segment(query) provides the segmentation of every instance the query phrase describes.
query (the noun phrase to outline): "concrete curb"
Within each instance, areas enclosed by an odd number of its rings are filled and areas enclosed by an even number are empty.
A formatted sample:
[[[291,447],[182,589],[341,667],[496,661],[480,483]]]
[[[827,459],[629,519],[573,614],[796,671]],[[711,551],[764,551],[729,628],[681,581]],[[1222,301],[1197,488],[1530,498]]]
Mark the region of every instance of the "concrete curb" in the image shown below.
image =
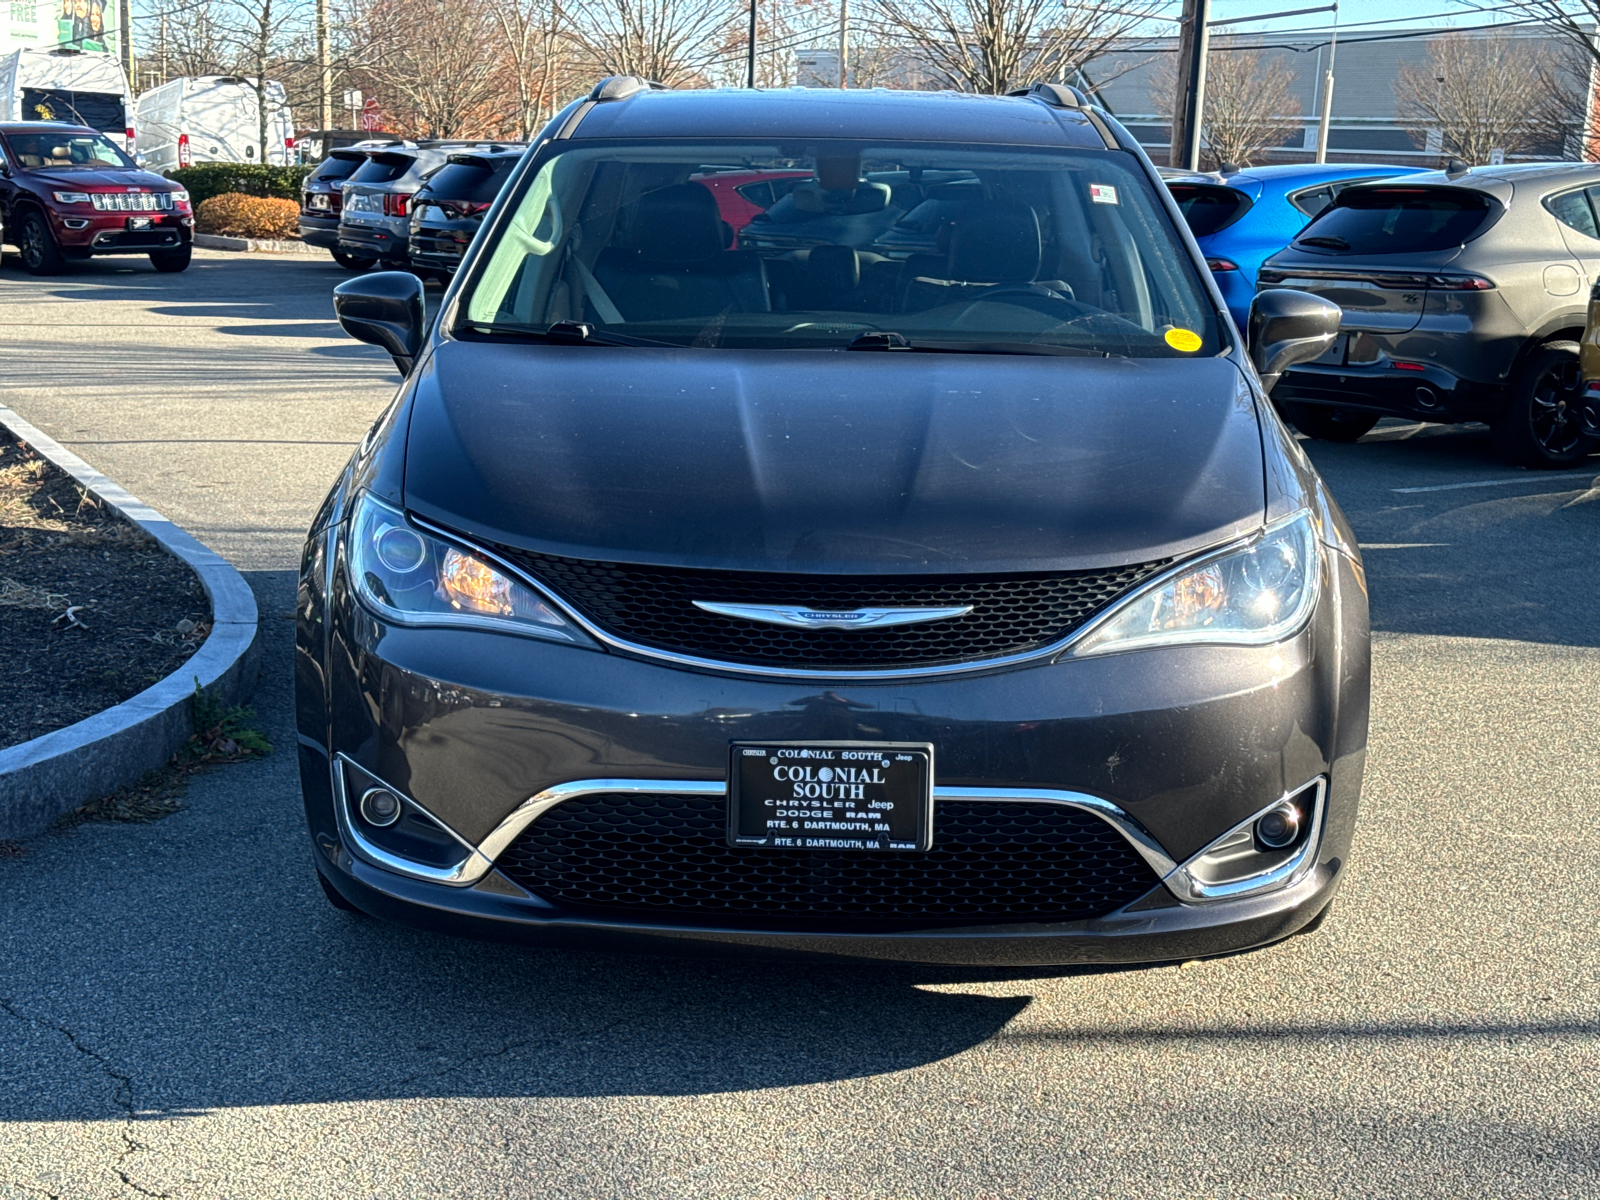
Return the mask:
[[[195,248],[238,252],[306,254],[318,253],[318,249],[298,240],[253,239],[195,233],[193,239]]]
[[[120,704],[52,733],[0,750],[0,840],[24,837],[46,830],[59,816],[164,764],[192,732],[190,702],[197,681],[228,704],[239,703],[252,692],[259,664],[258,611],[251,587],[229,563],[7,408],[0,404],[0,425],[74,478],[192,568],[211,599],[213,628],[199,650],[176,672]]]

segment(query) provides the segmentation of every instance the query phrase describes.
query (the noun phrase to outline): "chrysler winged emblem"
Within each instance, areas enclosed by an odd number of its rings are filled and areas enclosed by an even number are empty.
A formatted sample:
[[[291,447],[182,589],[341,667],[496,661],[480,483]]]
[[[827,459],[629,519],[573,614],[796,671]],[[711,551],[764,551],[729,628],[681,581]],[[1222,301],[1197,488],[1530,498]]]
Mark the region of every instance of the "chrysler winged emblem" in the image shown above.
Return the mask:
[[[804,629],[834,628],[848,630],[874,629],[942,620],[966,615],[974,609],[972,605],[890,608],[866,607],[843,611],[818,609],[794,605],[747,604],[693,601],[695,607],[716,615]]]

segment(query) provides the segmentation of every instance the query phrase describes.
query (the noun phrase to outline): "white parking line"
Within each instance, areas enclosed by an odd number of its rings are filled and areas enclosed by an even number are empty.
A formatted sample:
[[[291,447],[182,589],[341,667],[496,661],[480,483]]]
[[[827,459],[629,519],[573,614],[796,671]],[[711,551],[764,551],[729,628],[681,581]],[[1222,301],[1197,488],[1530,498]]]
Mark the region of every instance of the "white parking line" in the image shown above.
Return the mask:
[[[1522,477],[1498,480],[1466,482],[1437,485],[1397,488],[1391,490],[1396,493],[1411,494],[1475,488],[1492,487],[1531,482],[1548,482],[1551,476],[1531,473]]]

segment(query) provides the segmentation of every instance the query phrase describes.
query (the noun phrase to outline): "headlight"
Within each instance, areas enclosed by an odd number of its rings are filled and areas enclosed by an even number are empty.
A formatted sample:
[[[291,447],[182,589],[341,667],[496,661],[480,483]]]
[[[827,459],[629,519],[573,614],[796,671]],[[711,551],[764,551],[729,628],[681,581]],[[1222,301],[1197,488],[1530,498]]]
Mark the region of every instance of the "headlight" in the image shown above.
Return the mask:
[[[1265,529],[1246,545],[1200,561],[1141,590],[1100,618],[1069,651],[1077,656],[1142,647],[1195,643],[1259,645],[1280,641],[1299,630],[1315,606],[1321,579],[1321,555],[1309,513],[1304,510]]]
[[[380,616],[396,623],[415,626],[468,625],[587,645],[589,640],[533,590],[473,552],[416,529],[400,511],[363,494],[352,522],[347,548],[350,573],[359,597]]]
[[[52,193],[54,198],[58,203],[69,204],[87,204],[91,202],[90,194],[81,192],[56,191]]]

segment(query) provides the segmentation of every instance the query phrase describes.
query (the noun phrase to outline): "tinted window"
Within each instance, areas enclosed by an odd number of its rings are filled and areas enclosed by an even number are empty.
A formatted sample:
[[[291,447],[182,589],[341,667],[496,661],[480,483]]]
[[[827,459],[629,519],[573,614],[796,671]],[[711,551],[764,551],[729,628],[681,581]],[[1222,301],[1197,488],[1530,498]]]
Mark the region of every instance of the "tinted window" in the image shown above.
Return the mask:
[[[511,159],[497,169],[473,164],[449,163],[429,178],[427,193],[432,198],[470,201],[483,203],[492,202],[507,179],[516,160]]]
[[[1194,235],[1200,237],[1220,231],[1237,221],[1253,204],[1247,195],[1235,189],[1219,185],[1172,183],[1168,187]]]
[[[1330,206],[1334,198],[1332,185],[1325,185],[1297,193],[1290,197],[1291,204],[1306,216],[1314,218]]]
[[[762,208],[769,208],[780,199],[787,195],[803,180],[798,178],[790,178],[744,184],[734,189],[738,194],[749,202]]]
[[[588,146],[556,142],[512,200],[463,291],[460,333],[475,327],[481,336],[544,331],[556,321],[582,321],[604,331],[700,349],[840,349],[866,334],[893,334],[933,350],[970,347],[976,352],[1082,353],[1154,358],[1217,353],[1222,343],[1214,310],[1165,204],[1131,153],[929,143],[805,143],[805,153],[770,143],[675,143],[657,140]],[[879,251],[874,240],[898,215],[889,180],[926,178],[967,179],[969,196],[938,237],[897,258]],[[696,180],[715,166],[751,171],[804,171],[808,175],[765,216],[789,209],[796,220],[756,219],[734,240],[710,189]]]
[[[23,88],[22,109],[26,119],[72,122],[121,136],[127,124],[122,96],[110,94],[53,89]]]
[[[386,154],[379,158],[370,158],[359,166],[349,177],[349,182],[361,184],[379,184],[391,182],[406,174],[415,161],[411,156]]]
[[[1431,252],[1459,245],[1481,231],[1491,211],[1490,199],[1482,194],[1461,188],[1365,188],[1347,189],[1295,239],[1295,247],[1316,253],[1340,255],[1372,255]]]
[[[311,178],[321,181],[335,181],[345,179],[351,176],[365,160],[360,157],[352,158],[334,157],[326,160],[317,167]]]
[[[1564,225],[1591,238],[1600,238],[1600,234],[1590,202],[1583,189],[1577,189],[1544,199],[1545,207]]]

